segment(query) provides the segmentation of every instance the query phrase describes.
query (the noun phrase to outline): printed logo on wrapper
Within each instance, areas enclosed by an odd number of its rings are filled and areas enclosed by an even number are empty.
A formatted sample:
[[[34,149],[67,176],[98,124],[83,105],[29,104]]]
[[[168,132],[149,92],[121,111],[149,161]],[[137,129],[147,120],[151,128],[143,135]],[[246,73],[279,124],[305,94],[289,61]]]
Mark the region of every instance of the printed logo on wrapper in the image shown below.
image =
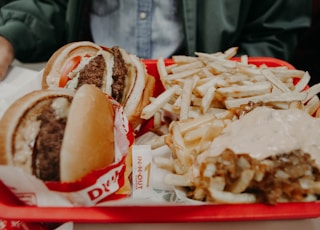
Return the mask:
[[[72,183],[48,182],[44,183],[34,177],[34,180],[45,185],[49,190],[48,199],[54,195],[52,194],[58,195],[69,201],[73,206],[92,206],[105,201],[114,200],[131,196],[131,182],[129,178],[132,172],[131,152],[131,148],[134,142],[134,132],[128,121],[120,104],[110,97],[108,97],[112,104],[115,112],[114,128],[115,144],[115,161],[110,165],[102,169],[96,170],[87,175],[80,180]],[[25,189],[13,180],[8,178],[8,180],[4,179],[3,181],[13,192],[18,191],[20,195],[24,193],[34,192],[35,196],[38,196],[35,203],[30,205],[46,206],[39,201],[43,197],[44,193],[36,190],[32,192],[32,185]]]
[[[152,161],[151,146],[149,145],[134,145],[132,148],[132,194],[133,198],[146,198],[151,196],[154,194],[151,185],[151,177]]]

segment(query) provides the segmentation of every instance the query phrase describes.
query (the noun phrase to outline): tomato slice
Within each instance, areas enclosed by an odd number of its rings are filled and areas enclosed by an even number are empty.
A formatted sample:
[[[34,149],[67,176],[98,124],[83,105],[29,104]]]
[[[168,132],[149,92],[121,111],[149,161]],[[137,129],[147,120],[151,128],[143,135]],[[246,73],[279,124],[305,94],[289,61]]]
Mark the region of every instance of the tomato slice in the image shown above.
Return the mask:
[[[67,83],[70,79],[69,80],[68,74],[78,66],[81,60],[81,56],[76,56],[74,57],[64,65],[61,71],[61,73],[59,81],[59,87],[65,87]]]
[[[105,46],[101,46],[103,45],[99,46],[105,51],[112,52],[111,49]]]

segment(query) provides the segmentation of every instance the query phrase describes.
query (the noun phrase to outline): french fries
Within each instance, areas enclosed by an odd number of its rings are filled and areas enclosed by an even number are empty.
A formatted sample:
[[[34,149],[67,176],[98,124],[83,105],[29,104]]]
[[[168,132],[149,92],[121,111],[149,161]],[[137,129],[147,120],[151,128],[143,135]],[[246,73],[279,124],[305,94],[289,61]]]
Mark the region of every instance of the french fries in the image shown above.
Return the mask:
[[[141,118],[146,119],[155,118],[155,126],[160,127],[160,114],[168,114],[173,117],[168,127],[168,133],[161,137],[161,143],[167,145],[172,153],[172,159],[155,159],[156,165],[171,171],[164,179],[165,184],[185,187],[187,190],[186,195],[192,199],[220,203],[253,203],[258,202],[275,203],[286,200],[285,192],[298,201],[317,199],[306,191],[313,191],[320,193],[320,182],[315,182],[306,175],[311,173],[308,169],[302,178],[310,184],[310,188],[304,189],[297,189],[289,186],[293,191],[270,191],[266,188],[258,187],[264,186],[266,175],[280,178],[288,174],[274,165],[273,159],[268,159],[261,162],[251,158],[245,154],[236,155],[228,149],[218,157],[209,159],[200,165],[196,158],[209,149],[210,143],[219,136],[227,125],[258,106],[267,106],[279,109],[298,108],[315,117],[320,117],[320,101],[317,95],[320,91],[320,84],[309,87],[310,76],[308,72],[292,69],[285,66],[275,67],[269,67],[265,65],[257,66],[248,63],[248,57],[244,54],[238,62],[231,60],[237,53],[237,46],[224,51],[211,54],[196,52],[196,57],[180,56],[172,56],[173,64],[166,66],[163,58],[158,59],[157,64],[159,75],[165,91],[156,98],[151,98],[151,103],[143,109]],[[300,156],[297,152],[283,158],[293,159]],[[257,196],[253,191],[262,190],[263,196]],[[307,160],[301,164],[312,164]],[[286,179],[282,179],[281,183],[286,183]],[[297,83],[292,79],[298,79]],[[305,156],[301,157],[305,160]]]
[[[157,62],[157,66],[161,81],[166,90],[143,109],[142,116],[143,119],[148,119],[154,115],[157,110],[168,109],[172,112],[178,115],[178,119],[186,119],[203,115],[207,113],[211,108],[234,109],[251,102],[261,102],[278,109],[280,104],[282,108],[289,108],[292,102],[301,102],[301,109],[308,107],[304,110],[315,116],[315,98],[311,102],[311,98],[316,97],[320,90],[320,84],[312,86],[308,90],[304,91],[310,79],[310,75],[306,72],[299,70],[289,69],[285,66],[275,67],[268,67],[264,65],[256,66],[248,63],[248,56],[243,56],[239,62],[229,60],[237,54],[237,47],[232,47],[224,52],[220,52],[211,54],[196,52],[196,57],[180,56],[173,56],[174,65],[166,66],[163,58],[159,58]],[[301,79],[296,85],[293,82],[293,78]],[[310,101],[313,105],[307,105]]]

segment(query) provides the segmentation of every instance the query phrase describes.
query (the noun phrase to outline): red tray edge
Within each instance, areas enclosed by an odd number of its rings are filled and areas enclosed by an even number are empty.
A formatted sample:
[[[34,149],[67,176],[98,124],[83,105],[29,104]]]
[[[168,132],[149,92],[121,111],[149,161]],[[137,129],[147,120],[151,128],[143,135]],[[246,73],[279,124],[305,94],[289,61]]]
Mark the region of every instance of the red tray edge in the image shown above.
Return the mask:
[[[70,208],[58,207],[20,207],[6,206],[0,203],[0,218],[10,220],[16,220],[38,222],[64,222],[68,221],[81,222],[110,223],[136,223],[175,222],[207,222],[230,221],[246,221],[269,220],[296,219],[303,219],[316,218],[320,216],[320,202],[307,202],[305,203],[282,203],[275,206],[260,204],[205,205],[199,206],[172,205],[164,206],[130,206],[90,207],[74,207]]]

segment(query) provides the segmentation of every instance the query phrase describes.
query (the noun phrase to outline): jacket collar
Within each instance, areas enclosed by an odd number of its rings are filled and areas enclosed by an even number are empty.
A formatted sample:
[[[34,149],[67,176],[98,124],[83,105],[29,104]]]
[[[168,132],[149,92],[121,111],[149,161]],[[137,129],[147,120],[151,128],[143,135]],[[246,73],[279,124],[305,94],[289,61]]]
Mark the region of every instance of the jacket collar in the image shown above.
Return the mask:
[[[196,17],[197,19],[197,10],[195,10],[197,7],[197,0],[181,0],[180,3],[180,9],[182,13],[182,20],[184,24],[185,41],[186,43],[187,51],[186,49],[187,54],[193,56],[196,49],[197,37],[196,39],[197,22]]]

